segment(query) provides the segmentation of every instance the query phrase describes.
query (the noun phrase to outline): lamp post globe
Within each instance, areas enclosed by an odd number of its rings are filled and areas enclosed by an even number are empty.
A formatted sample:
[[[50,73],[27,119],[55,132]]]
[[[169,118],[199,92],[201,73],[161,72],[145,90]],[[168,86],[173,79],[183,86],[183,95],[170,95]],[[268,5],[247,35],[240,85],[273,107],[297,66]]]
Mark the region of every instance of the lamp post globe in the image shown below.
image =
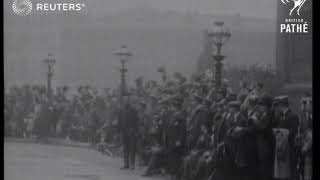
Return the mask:
[[[49,53],[48,52],[48,57],[45,61],[47,62],[48,66],[52,66],[51,67],[55,65],[56,61],[54,57],[53,58],[53,54]]]
[[[122,45],[119,49],[114,52],[114,55],[118,56],[120,60],[121,64],[120,72],[121,74],[121,79],[120,96],[120,107],[122,108],[124,102],[123,101],[124,96],[126,93],[125,75],[125,74],[127,71],[125,64],[128,60],[128,58],[132,56],[133,55],[132,52],[129,51],[126,45]]]
[[[114,54],[120,58],[120,60],[124,62],[124,63],[127,62],[129,57],[133,55],[132,54],[128,49],[126,45],[122,45],[118,50],[116,50]]]
[[[216,46],[216,50],[217,49],[215,54],[213,54],[213,58],[214,58],[216,62],[215,64],[216,72],[215,77],[216,89],[219,89],[221,86],[221,82],[222,76],[221,71],[222,73],[222,66],[223,66],[222,62],[225,57],[221,53],[221,49],[224,44],[230,39],[231,35],[230,29],[225,26],[223,21],[216,21],[218,22],[214,22],[213,26],[211,26],[208,30],[207,34],[212,45],[212,46]]]

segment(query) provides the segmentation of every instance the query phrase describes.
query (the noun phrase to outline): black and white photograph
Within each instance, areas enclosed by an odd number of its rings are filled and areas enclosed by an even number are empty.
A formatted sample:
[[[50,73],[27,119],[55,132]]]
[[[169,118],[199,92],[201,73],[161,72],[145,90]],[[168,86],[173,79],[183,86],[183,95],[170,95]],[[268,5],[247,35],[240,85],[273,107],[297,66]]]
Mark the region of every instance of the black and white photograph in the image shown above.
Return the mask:
[[[312,0],[3,0],[3,27],[4,112],[4,180],[313,180],[313,167],[313,14]]]

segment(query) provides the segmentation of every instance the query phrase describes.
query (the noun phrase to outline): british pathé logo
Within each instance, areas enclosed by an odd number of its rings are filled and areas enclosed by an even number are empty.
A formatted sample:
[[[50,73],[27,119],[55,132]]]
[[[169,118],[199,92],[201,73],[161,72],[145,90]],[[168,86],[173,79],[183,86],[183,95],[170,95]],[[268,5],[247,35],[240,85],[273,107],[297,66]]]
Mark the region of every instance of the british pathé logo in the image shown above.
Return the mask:
[[[48,12],[61,11],[81,11],[85,6],[85,4],[83,3],[35,3],[35,6],[34,11],[44,11]],[[33,6],[31,1],[29,0],[14,0],[12,6],[13,12],[18,15],[21,16],[25,16],[30,14],[33,9]]]
[[[302,33],[308,33],[309,31],[309,26],[307,21],[304,16],[300,14],[300,11],[303,6],[306,2],[308,0],[281,0],[282,3],[288,6],[284,6],[290,8],[289,13],[289,15],[285,15],[285,19],[280,23],[280,32],[285,34]],[[287,8],[284,8],[285,11],[287,11]]]
[[[32,2],[31,4],[30,0],[14,0],[12,7],[14,13],[20,16],[24,16],[30,14],[32,10]]]
[[[285,23],[280,24],[280,32],[283,33],[308,33],[308,23],[302,19],[285,19]]]
[[[288,5],[292,4],[293,6],[290,11],[289,14],[291,16],[295,9],[298,16],[299,15],[300,17],[300,10],[306,1],[307,0],[281,0],[282,3],[286,5]]]

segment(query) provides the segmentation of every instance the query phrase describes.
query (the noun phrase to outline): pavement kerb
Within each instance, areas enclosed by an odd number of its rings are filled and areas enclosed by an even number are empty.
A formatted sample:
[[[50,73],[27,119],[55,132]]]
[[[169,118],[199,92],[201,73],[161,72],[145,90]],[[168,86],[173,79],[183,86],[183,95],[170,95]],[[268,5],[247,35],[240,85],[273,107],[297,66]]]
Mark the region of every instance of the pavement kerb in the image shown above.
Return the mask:
[[[50,138],[49,137],[48,142],[44,142],[38,143],[39,144],[57,145],[70,147],[87,148],[93,149],[94,147],[94,146],[88,143],[69,142],[64,141],[66,140],[58,139],[54,139]],[[4,142],[10,142],[23,143],[27,143],[38,144],[37,143],[35,140],[35,139],[17,138],[13,138],[9,137],[8,138],[4,138]]]

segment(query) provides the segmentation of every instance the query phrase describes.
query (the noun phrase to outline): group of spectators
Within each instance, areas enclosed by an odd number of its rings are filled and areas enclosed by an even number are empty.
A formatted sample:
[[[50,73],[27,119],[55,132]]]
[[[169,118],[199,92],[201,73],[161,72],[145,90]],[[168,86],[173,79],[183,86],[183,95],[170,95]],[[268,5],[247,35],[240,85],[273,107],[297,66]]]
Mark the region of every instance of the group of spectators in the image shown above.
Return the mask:
[[[288,96],[284,95],[274,97],[267,93],[262,83],[254,82],[250,86],[245,82],[241,83],[242,88],[239,93],[234,93],[225,83],[219,88],[215,88],[214,83],[203,81],[195,81],[189,82],[178,80],[174,82],[170,81],[163,86],[154,85],[151,91],[143,91],[143,88],[139,88],[126,94],[124,109],[121,115],[119,127],[122,137],[124,157],[124,169],[135,169],[135,154],[137,154],[140,164],[148,166],[144,176],[151,176],[155,174],[168,173],[173,179],[198,180],[204,179],[231,180],[237,179],[250,180],[293,179],[291,180],[311,179],[312,161],[312,99],[311,94],[307,93],[301,97],[301,112],[293,111],[290,106],[290,100]]]
[[[189,80],[178,76],[175,80],[166,80],[162,83],[151,81],[144,82],[141,78],[136,80],[136,87],[128,89],[124,95],[122,105],[119,100],[119,91],[107,89],[100,91],[88,86],[81,86],[73,94],[67,86],[57,88],[54,92],[48,93],[44,86],[33,86],[11,87],[5,95],[5,136],[34,137],[38,140],[52,136],[65,138],[73,140],[90,142],[94,144],[112,142],[119,137],[122,141],[124,161],[124,169],[135,168],[135,159],[137,155],[139,164],[148,166],[144,176],[151,176],[155,174],[168,173],[173,179],[198,180],[204,179],[231,180],[235,179],[252,180],[291,179],[298,180],[302,178],[306,180],[311,177],[312,164],[312,98],[310,94],[303,96],[301,102],[301,112],[295,112],[291,110],[288,96],[281,96],[273,97],[265,91],[262,83],[253,82],[250,86],[245,81],[241,85],[241,91],[235,93],[223,82],[220,88],[216,88],[214,82],[203,78]]]
[[[71,140],[94,143],[100,141],[100,135],[96,132],[103,126],[111,126],[111,121],[116,118],[117,96],[115,95],[106,88],[102,93],[88,86],[81,86],[75,91],[71,91],[68,86],[59,87],[49,95],[45,87],[36,85],[32,86],[15,87],[11,87],[5,94],[4,110],[5,120],[5,136],[10,137],[21,137],[28,138],[45,139],[48,137],[55,137],[64,138]],[[109,138],[113,138],[111,134]]]

